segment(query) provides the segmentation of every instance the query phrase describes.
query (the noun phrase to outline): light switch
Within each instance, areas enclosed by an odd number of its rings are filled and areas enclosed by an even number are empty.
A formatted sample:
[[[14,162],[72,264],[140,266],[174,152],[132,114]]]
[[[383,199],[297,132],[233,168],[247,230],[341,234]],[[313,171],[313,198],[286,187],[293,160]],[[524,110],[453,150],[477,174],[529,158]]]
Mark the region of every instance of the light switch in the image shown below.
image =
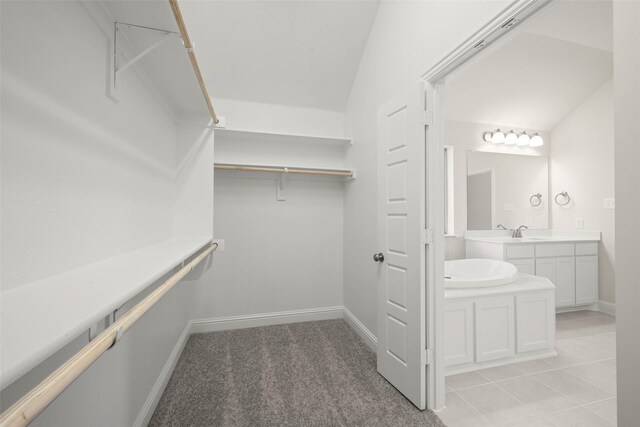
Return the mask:
[[[576,218],[575,223],[575,227],[578,229],[582,229],[584,226],[584,222],[583,218]]]
[[[504,203],[503,207],[504,211],[514,211],[514,203]]]
[[[615,208],[615,198],[605,198],[603,201],[603,206],[605,210],[614,210]]]

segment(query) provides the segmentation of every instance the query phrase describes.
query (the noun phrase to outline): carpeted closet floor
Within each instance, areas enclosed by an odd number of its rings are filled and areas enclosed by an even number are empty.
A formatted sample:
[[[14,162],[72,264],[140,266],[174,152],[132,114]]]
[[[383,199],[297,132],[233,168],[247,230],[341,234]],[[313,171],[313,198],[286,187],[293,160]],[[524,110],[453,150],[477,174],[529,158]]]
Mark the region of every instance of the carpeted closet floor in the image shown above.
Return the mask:
[[[149,425],[152,426],[392,426],[445,426],[431,411],[419,411],[376,372],[376,357],[343,320],[329,320],[191,335],[189,340]]]

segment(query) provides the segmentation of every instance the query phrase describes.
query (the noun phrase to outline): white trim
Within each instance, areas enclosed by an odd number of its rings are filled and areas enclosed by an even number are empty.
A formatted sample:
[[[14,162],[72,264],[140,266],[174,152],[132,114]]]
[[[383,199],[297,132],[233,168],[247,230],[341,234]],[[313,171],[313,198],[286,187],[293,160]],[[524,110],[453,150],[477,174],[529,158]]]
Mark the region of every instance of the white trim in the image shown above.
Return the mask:
[[[574,306],[556,307],[556,314],[571,312],[588,310],[593,311],[600,311],[597,303],[593,303],[595,304],[582,305]]]
[[[135,421],[132,426],[138,427],[142,427],[148,425],[155,410],[182,353],[187,342],[191,334],[192,324],[188,322],[178,340],[150,392]]]
[[[445,220],[446,224],[444,229],[445,237],[455,234],[455,209],[454,168],[454,145],[444,145],[444,157],[446,173],[445,181],[446,179],[445,192],[444,194],[445,198],[446,213]]]
[[[277,312],[245,315],[202,319],[196,319],[191,321],[191,333],[202,333],[245,328],[312,321],[335,319],[339,319],[343,317],[343,306],[329,307]]]
[[[509,365],[515,363],[537,360],[553,357],[558,355],[554,348],[553,350],[544,350],[536,352],[533,355],[529,354],[517,354],[513,357],[478,363],[473,363],[456,366],[456,365],[448,367],[444,376],[448,376],[471,372],[483,369],[487,369],[496,367]]]
[[[614,303],[609,302],[601,300],[599,300],[598,303],[598,311],[609,314],[615,316],[616,314],[616,304]]]
[[[377,350],[377,338],[347,307],[343,307],[344,319],[349,326],[362,338],[367,346],[375,353]]]
[[[431,68],[421,76],[423,80],[432,84],[438,83],[445,77],[478,53],[484,50],[489,45],[501,37],[508,32],[503,26],[511,20],[517,17],[520,23],[539,9],[548,3],[551,0],[515,0],[510,5],[494,18]],[[483,41],[487,43],[481,48],[477,50],[474,46]]]

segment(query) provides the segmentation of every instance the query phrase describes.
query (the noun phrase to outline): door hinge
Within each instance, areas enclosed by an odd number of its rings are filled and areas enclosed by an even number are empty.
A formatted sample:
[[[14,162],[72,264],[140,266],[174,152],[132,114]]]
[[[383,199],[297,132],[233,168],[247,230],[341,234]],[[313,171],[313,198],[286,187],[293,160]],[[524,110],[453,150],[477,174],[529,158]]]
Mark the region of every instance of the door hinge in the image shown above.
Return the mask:
[[[432,362],[432,350],[430,349],[426,349],[422,351],[421,358],[421,363],[424,365],[430,365]]]
[[[429,245],[433,243],[433,230],[429,229],[426,229],[422,231],[422,237],[421,235],[422,244]]]
[[[425,125],[429,126],[433,124],[433,112],[425,109],[423,119]]]

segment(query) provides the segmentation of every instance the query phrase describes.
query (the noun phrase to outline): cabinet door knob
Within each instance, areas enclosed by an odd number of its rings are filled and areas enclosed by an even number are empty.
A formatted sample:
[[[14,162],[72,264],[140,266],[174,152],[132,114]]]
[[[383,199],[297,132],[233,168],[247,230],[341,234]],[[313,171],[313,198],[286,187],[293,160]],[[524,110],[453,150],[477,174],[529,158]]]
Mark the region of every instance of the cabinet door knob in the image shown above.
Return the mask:
[[[380,262],[381,264],[384,260],[384,256],[383,253],[373,254],[373,260],[376,262]]]

